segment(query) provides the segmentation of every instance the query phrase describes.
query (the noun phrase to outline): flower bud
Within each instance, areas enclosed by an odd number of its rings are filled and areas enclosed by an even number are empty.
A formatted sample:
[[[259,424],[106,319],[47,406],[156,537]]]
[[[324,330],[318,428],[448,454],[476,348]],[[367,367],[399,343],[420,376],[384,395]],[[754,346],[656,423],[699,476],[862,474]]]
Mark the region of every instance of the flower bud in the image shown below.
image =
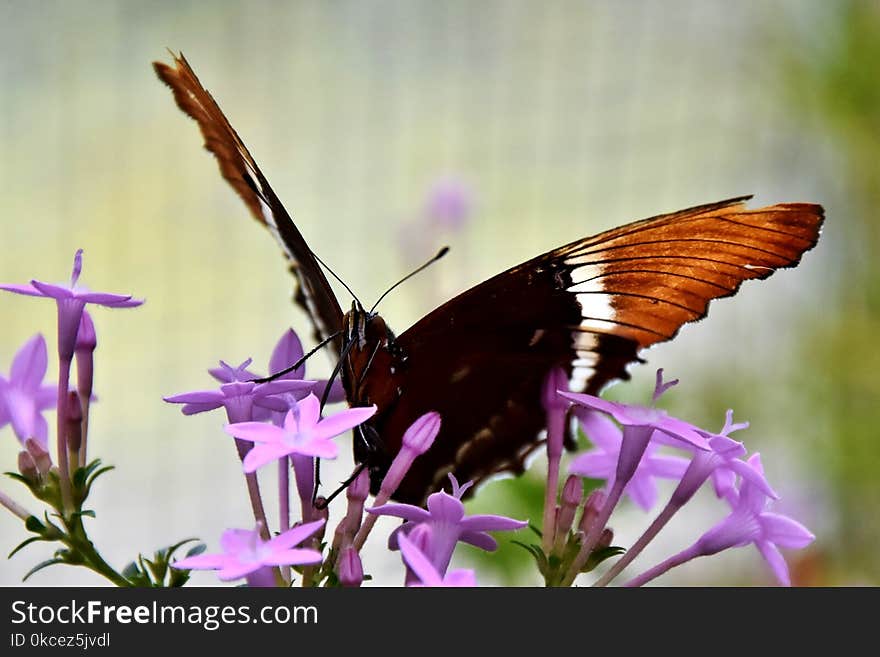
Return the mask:
[[[614,531],[610,528],[606,527],[602,532],[598,541],[594,549],[598,550],[603,549],[610,547],[613,541],[614,535]]]
[[[34,439],[30,438],[25,441],[25,448],[33,460],[40,476],[43,477],[48,473],[52,466],[52,462],[49,453],[42,448]]]
[[[555,524],[556,528],[556,534],[557,546],[561,546],[565,539],[573,523],[576,511],[581,502],[583,495],[583,486],[580,477],[571,474],[567,479],[563,488],[562,497],[562,503],[558,511]]]
[[[341,554],[338,567],[338,578],[343,587],[359,587],[363,581],[363,571],[361,559],[357,551],[352,547],[346,547]]]
[[[68,392],[67,403],[67,442],[68,450],[73,453],[77,453],[81,447],[82,439],[82,409],[79,396],[76,391],[72,390]]]
[[[586,501],[579,525],[579,530],[587,534],[598,516],[605,503],[607,497],[604,491],[600,489],[596,489],[590,493]]]
[[[383,504],[395,491],[407,473],[416,457],[424,453],[430,448],[439,432],[441,425],[441,418],[439,413],[431,411],[421,416],[406,430],[402,439],[402,445],[400,450],[393,460],[382,482],[378,498]]]
[[[21,475],[30,482],[38,482],[40,478],[40,474],[33,458],[27,451],[21,451],[18,455],[18,469]]]

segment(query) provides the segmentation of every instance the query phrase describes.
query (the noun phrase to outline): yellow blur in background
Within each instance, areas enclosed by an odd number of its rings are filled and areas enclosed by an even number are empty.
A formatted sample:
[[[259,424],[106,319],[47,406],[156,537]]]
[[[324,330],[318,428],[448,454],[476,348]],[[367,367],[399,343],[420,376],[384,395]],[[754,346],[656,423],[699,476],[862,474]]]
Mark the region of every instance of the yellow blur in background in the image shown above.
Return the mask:
[[[384,300],[381,313],[398,333],[457,292],[552,247],[634,219],[752,192],[755,206],[787,201],[821,202],[828,216],[821,241],[799,267],[744,286],[736,298],[713,303],[708,320],[685,328],[674,342],[651,349],[631,382],[610,391],[618,399],[646,401],[657,366],[683,381],[669,397],[670,410],[709,429],[719,429],[728,406],[752,428],[736,436],[762,455],[768,477],[783,498],[778,508],[805,523],[818,537],[808,550],[790,555],[796,585],[879,583],[880,360],[874,340],[880,326],[880,271],[876,258],[880,186],[880,7],[867,2],[591,2],[4,2],[0,11],[0,282],[65,281],[77,247],[85,250],[82,283],[96,289],[147,298],[138,310],[97,309],[96,404],[91,408],[90,453],[117,467],[92,492],[90,534],[113,565],[192,535],[215,549],[222,529],[252,525],[240,466],[221,411],[185,418],[161,396],[214,386],[205,369],[254,357],[254,369],[265,372],[273,344],[289,325],[308,338],[306,318],[290,303],[291,284],[278,248],[221,178],[193,122],[180,113],[149,64],[181,49],[228,116],[313,248],[367,303],[442,245],[452,246],[449,256]],[[55,348],[53,303],[0,293],[0,372],[6,373],[18,347],[39,330]],[[772,578],[751,546],[686,566],[658,581],[664,584],[768,584]],[[725,512],[709,493],[699,498],[632,567],[645,567],[689,544]],[[531,479],[488,484],[471,507],[538,521]],[[464,225],[417,230],[433,188],[451,182],[467,191],[469,211]],[[505,540],[497,559],[476,561],[481,583],[537,584],[524,554]],[[402,583],[400,560],[383,549],[389,524],[380,524],[364,566],[378,584]],[[16,585],[31,566],[52,554],[46,546],[32,546],[0,564],[0,585]],[[618,545],[630,545],[651,518],[628,505],[612,519]],[[88,571],[55,565],[28,580],[35,585],[103,583]],[[0,514],[0,552],[7,553],[27,535],[18,520]],[[0,431],[0,470],[14,470],[18,443],[8,427]],[[347,437],[341,457],[324,481],[341,480],[352,466]],[[33,511],[37,504],[9,479],[0,488]],[[309,362],[309,374],[326,376],[330,364],[322,354]],[[460,566],[479,557],[464,546],[456,554]],[[197,573],[193,583],[216,584],[212,573]],[[271,511],[273,475],[263,480]]]

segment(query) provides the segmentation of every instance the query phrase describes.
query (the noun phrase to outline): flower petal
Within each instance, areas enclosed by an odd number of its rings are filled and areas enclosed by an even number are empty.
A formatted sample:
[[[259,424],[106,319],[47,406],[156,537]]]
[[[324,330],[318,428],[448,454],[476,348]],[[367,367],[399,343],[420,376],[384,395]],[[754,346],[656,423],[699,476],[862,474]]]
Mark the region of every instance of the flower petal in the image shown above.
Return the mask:
[[[612,453],[596,450],[594,450],[575,457],[571,462],[569,466],[569,473],[597,479],[606,479],[613,476],[615,472],[617,463],[617,452]]]
[[[240,562],[236,560],[229,560],[217,574],[218,578],[223,581],[232,581],[243,577],[262,568],[262,564],[256,561],[250,562]]]
[[[359,425],[374,415],[378,408],[374,405],[367,407],[359,407],[347,409],[336,413],[319,421],[315,429],[315,435],[326,438],[330,438],[341,434]]]
[[[459,524],[462,529],[469,531],[506,531],[517,530],[527,526],[528,522],[497,515],[486,514],[482,515],[477,514],[466,517],[461,520]]]
[[[274,425],[262,422],[242,422],[240,423],[227,424],[223,428],[225,432],[239,439],[260,443],[279,443],[284,442],[285,432]]]
[[[30,393],[36,393],[39,389],[47,368],[47,349],[45,340],[42,335],[38,333],[32,337],[19,349],[14,358],[10,371],[10,384]]]
[[[270,373],[281,371],[292,365],[302,358],[304,354],[301,342],[297,335],[292,329],[287,329],[281,337],[273,350],[269,363],[269,369]],[[302,365],[293,371],[283,376],[285,378],[300,379],[304,378],[306,366]]]
[[[0,289],[11,292],[31,296],[42,297],[46,296],[45,294],[30,284],[0,284]]]
[[[592,443],[606,451],[618,452],[622,437],[622,432],[607,416],[597,411],[577,407],[575,413],[586,436]]]
[[[384,515],[397,517],[414,522],[428,522],[431,518],[431,514],[423,508],[407,504],[390,503],[366,509],[367,512],[377,515]]]
[[[204,390],[182,393],[163,397],[163,400],[169,403],[174,403],[217,404],[215,408],[221,406],[226,397],[220,390]]]
[[[79,299],[85,302],[110,307],[134,307],[142,304],[143,300],[133,299],[131,295],[122,295],[110,293],[94,292],[76,292],[75,296]]]
[[[398,542],[402,556],[405,562],[413,572],[421,581],[423,585],[430,586],[441,586],[443,582],[441,577],[428,558],[402,533],[398,537]]]
[[[311,393],[297,403],[297,430],[302,431],[314,428],[318,423],[320,419],[320,402],[317,396]]]
[[[758,549],[765,560],[769,564],[774,575],[781,586],[791,586],[791,582],[788,567],[783,556],[777,547],[772,543],[768,541],[761,541],[756,543]]]
[[[292,548],[294,549],[280,550],[269,555],[260,560],[265,565],[272,565],[276,566],[289,565],[311,564],[320,563],[323,558],[321,553],[314,549],[300,548]]]
[[[321,519],[312,522],[299,525],[271,539],[268,544],[274,550],[288,549],[301,543],[317,531],[320,527],[324,525],[325,520]]]
[[[248,473],[254,472],[259,468],[280,458],[289,455],[291,450],[287,445],[280,445],[276,443],[258,443],[246,455],[243,461],[243,472]]]
[[[810,544],[816,536],[800,523],[786,516],[780,514],[765,512],[760,515],[760,522],[764,531],[764,539],[786,548],[803,548]]]
[[[31,286],[40,292],[42,296],[53,298],[59,300],[74,297],[73,293],[69,288],[57,285],[42,282],[35,280],[31,280]]]
[[[459,499],[444,492],[440,491],[429,496],[427,500],[427,508],[431,515],[431,521],[458,524],[463,519],[465,510],[462,503]]]
[[[338,444],[329,439],[314,439],[294,446],[289,453],[295,453],[306,456],[330,459],[334,459],[338,456],[339,450]]]
[[[462,531],[459,537],[460,541],[490,552],[497,550],[498,545],[497,541],[490,535],[484,532],[476,531]]]

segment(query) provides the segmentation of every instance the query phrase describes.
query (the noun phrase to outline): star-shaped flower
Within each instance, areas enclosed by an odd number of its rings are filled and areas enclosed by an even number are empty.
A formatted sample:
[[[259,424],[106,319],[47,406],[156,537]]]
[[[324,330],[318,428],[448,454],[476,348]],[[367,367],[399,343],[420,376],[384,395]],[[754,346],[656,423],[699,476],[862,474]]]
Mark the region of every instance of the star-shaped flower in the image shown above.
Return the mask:
[[[791,585],[788,567],[778,547],[802,549],[814,540],[815,536],[801,524],[786,516],[766,511],[770,499],[764,491],[750,479],[743,478],[738,494],[726,498],[733,508],[731,514],[704,534],[696,543],[696,551],[701,555],[710,555],[728,548],[742,546],[753,543],[770,566],[778,582],[785,587]],[[747,462],[763,478],[763,469],[759,454],[755,453]]]
[[[24,295],[42,297],[55,298],[58,308],[59,355],[64,359],[69,359],[73,356],[77,332],[84,307],[88,303],[117,308],[140,306],[144,300],[133,299],[131,295],[122,295],[99,292],[92,292],[78,283],[82,268],[82,257],[83,249],[76,250],[70,285],[53,284],[34,280],[27,284],[0,284],[0,289]]]
[[[358,407],[344,410],[326,418],[320,418],[320,403],[317,397],[311,393],[288,411],[282,427],[260,422],[244,422],[227,425],[225,430],[238,439],[256,443],[243,460],[244,472],[249,473],[284,456],[295,454],[325,458],[336,458],[339,446],[331,439],[360,424],[374,415],[377,410],[376,406]],[[266,384],[279,383],[295,383],[295,381],[279,381]]]
[[[254,530],[240,529],[231,529],[224,532],[220,540],[222,553],[197,555],[177,561],[172,564],[174,568],[192,570],[218,570],[219,580],[228,581],[245,577],[266,567],[299,565],[319,563],[322,559],[321,553],[312,549],[293,547],[298,545],[315,533],[325,523],[323,519],[295,527],[267,541],[261,538],[259,525]]]
[[[48,426],[41,412],[55,406],[57,395],[56,386],[42,384],[47,368],[47,348],[45,340],[41,334],[36,334],[31,338],[17,351],[11,366],[9,380],[0,375],[0,428],[10,423],[21,444],[24,445],[28,438],[33,438],[44,450],[48,449]]]
[[[407,504],[391,503],[369,509],[368,513],[399,517],[407,521],[392,534],[389,540],[389,546],[392,550],[397,547],[400,535],[407,533],[417,525],[423,523],[428,525],[432,531],[432,538],[427,553],[431,562],[438,572],[445,573],[457,542],[461,541],[488,551],[494,551],[497,547],[497,542],[486,532],[516,530],[526,526],[527,522],[496,515],[479,515],[465,516],[464,506],[460,499],[463,494],[472,484],[469,482],[460,487],[454,476],[449,474],[453,489],[452,495],[442,491],[429,495],[427,502],[427,509]]]
[[[606,480],[608,491],[613,487],[618,461],[623,439],[623,432],[607,417],[595,411],[584,409],[577,409],[576,414],[586,434],[596,448],[575,457],[569,467],[569,472],[580,476]],[[687,458],[657,453],[658,443],[650,441],[624,491],[638,506],[647,512],[656,504],[658,493],[655,478],[680,479],[687,469],[689,462]]]
[[[408,584],[412,586],[441,587],[473,587],[477,585],[473,570],[455,570],[445,575],[441,575],[428,558],[405,534],[399,534],[398,541],[402,557],[409,568],[418,579],[419,583]]]

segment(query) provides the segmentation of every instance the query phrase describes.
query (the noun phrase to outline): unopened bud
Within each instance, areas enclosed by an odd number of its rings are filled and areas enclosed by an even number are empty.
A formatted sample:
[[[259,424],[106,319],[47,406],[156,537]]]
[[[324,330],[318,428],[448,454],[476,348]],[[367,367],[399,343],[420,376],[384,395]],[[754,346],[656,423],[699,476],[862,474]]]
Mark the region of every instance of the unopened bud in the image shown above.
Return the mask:
[[[597,542],[595,549],[604,549],[610,547],[613,541],[614,533],[612,529],[607,526],[602,532],[598,541]]]
[[[352,482],[346,491],[346,495],[349,502],[360,501],[362,506],[369,494],[370,481],[368,469],[364,467],[356,478]]]
[[[77,453],[81,447],[82,439],[82,409],[79,396],[76,391],[72,390],[68,392],[67,405],[67,440],[68,450],[73,453]]]
[[[29,481],[36,482],[41,478],[35,462],[31,455],[26,451],[21,451],[18,455],[18,470],[23,477]]]
[[[590,493],[586,501],[579,525],[579,529],[585,534],[587,534],[598,516],[605,503],[607,497],[604,491],[600,489],[596,489]]]
[[[363,581],[363,569],[361,560],[357,551],[352,547],[347,547],[343,551],[340,557],[338,568],[338,578],[343,587],[359,587]]]
[[[562,497],[562,503],[558,510],[556,518],[556,543],[557,547],[561,547],[573,523],[576,511],[581,502],[583,495],[583,486],[580,477],[571,474],[567,479],[563,488]]]
[[[34,439],[30,438],[25,441],[25,448],[33,460],[40,476],[44,476],[48,473],[52,466],[52,462],[49,453],[42,448]]]

